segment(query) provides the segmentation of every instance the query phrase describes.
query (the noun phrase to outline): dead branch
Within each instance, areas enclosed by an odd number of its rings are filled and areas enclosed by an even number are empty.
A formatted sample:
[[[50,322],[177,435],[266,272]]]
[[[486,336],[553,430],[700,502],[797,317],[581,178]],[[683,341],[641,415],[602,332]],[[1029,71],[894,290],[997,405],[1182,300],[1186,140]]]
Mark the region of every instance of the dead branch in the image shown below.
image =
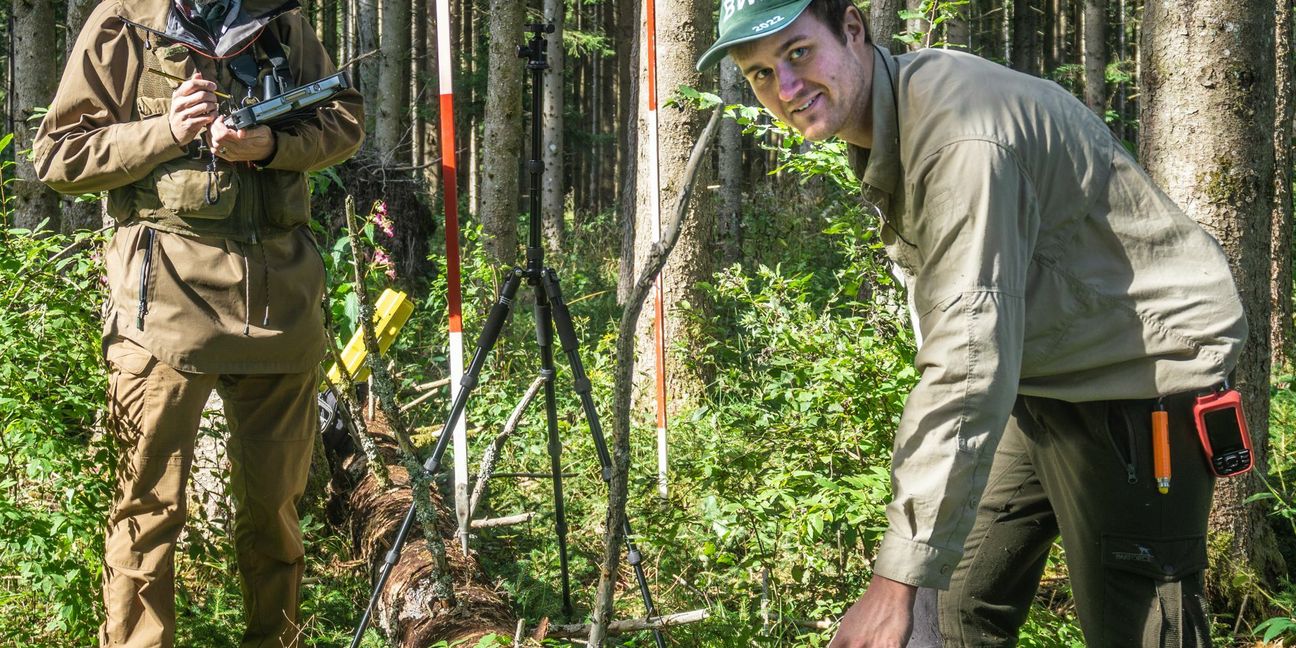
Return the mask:
[[[700,609],[691,611],[656,617],[649,619],[632,619],[613,621],[607,628],[607,634],[612,636],[634,632],[672,627],[703,621],[709,617],[709,609]],[[546,636],[556,638],[582,638],[590,636],[594,624],[567,624],[551,626]],[[593,639],[589,641],[593,646]]]
[[[601,647],[611,616],[614,590],[617,580],[625,517],[629,455],[630,415],[631,392],[633,380],[634,339],[637,323],[645,301],[652,285],[678,240],[700,163],[717,129],[723,107],[717,107],[691,152],[684,174],[681,191],[677,198],[671,219],[659,243],[653,246],[645,261],[643,271],[626,301],[619,327],[617,346],[617,372],[615,384],[613,453],[613,467],[609,488],[609,499],[603,557],[600,567],[600,579],[593,612],[593,623],[589,634],[591,646]]]
[[[499,527],[525,523],[531,521],[535,516],[535,512],[526,512],[518,514],[496,518],[475,520],[471,521],[470,526],[474,529]]]
[[[481,498],[485,491],[486,484],[491,477],[500,451],[507,440],[513,435],[517,428],[523,413],[545,382],[544,376],[537,376],[516,406],[508,419],[501,433],[497,435],[490,446],[484,451],[475,485],[471,495],[468,511],[470,520],[477,510]]]

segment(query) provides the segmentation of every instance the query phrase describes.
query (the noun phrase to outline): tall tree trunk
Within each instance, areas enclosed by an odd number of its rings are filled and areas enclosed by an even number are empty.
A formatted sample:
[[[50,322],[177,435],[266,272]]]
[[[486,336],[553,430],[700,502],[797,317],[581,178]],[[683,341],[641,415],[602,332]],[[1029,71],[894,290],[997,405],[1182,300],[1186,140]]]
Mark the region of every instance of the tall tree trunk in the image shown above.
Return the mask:
[[[428,114],[424,108],[436,105],[435,94],[429,94],[429,84],[430,78],[427,74],[428,36],[433,19],[428,7],[428,0],[413,0],[411,4],[411,57],[409,69],[409,95],[411,100],[406,106],[410,116],[410,150],[409,163],[416,169],[424,169],[427,120]],[[429,191],[429,195],[437,195],[433,192]]]
[[[334,62],[340,62],[341,54],[338,48],[338,0],[321,0],[317,29],[322,45]]]
[[[31,149],[36,123],[29,121],[37,108],[47,106],[55,94],[59,77],[57,56],[52,54],[48,46],[55,29],[55,3],[48,0],[15,0],[13,29],[9,35],[13,43],[13,136],[12,147],[15,153],[17,176],[13,185],[14,208],[13,225],[32,229],[48,219],[47,229],[56,230],[61,228],[61,215],[58,194],[39,182],[33,165],[22,152]]]
[[[355,32],[356,44],[356,56],[362,56],[379,48],[379,0],[357,0]],[[358,79],[361,92],[366,106],[376,107],[380,105],[380,59],[375,54],[359,62]],[[371,137],[374,133],[376,116],[372,110],[366,115],[366,131]],[[373,141],[374,146],[378,145],[378,141]]]
[[[636,216],[638,212],[639,140],[640,131],[641,75],[643,57],[640,0],[615,0],[618,10],[616,58],[622,90],[619,96],[618,110],[621,120],[618,124],[627,135],[617,138],[619,165],[618,183],[620,187],[617,220],[621,234],[617,288],[617,303],[624,304],[635,282],[634,250],[636,246]],[[627,133],[637,133],[633,137]]]
[[[1083,29],[1084,41],[1083,53],[1084,71],[1084,101],[1089,108],[1101,117],[1105,114],[1107,93],[1105,77],[1107,45],[1106,35],[1107,13],[1107,0],[1084,0],[1084,25]]]
[[[679,17],[658,24],[657,39],[658,145],[657,149],[659,182],[658,205],[664,221],[681,190],[683,170],[693,145],[706,122],[707,114],[665,107],[665,103],[673,89],[683,85],[699,87],[703,79],[693,65],[713,40],[712,6],[690,0],[657,0],[657,17]],[[708,310],[707,296],[696,286],[709,278],[717,267],[718,251],[712,243],[716,238],[709,192],[703,192],[695,198],[682,227],[679,241],[660,279],[664,289],[665,320],[664,335],[668,351],[675,344],[697,349],[696,332],[676,308],[684,301],[704,315]],[[638,130],[641,150],[634,254],[636,274],[656,237],[651,200],[649,135],[645,119]],[[692,401],[700,394],[704,377],[668,358],[667,372],[670,412]],[[641,394],[652,381],[652,315],[640,319],[642,345],[638,356],[646,370],[637,372],[636,389]],[[712,185],[713,171],[705,169],[699,172],[698,185]],[[646,97],[640,102],[642,111],[647,109]]]
[[[488,75],[484,138],[490,145],[484,149],[481,172],[480,216],[485,232],[485,249],[498,265],[516,262],[519,183],[518,173],[522,142],[521,110],[523,61],[517,57],[517,48],[523,41],[524,4],[515,0],[490,0]]]
[[[408,143],[407,130],[408,125],[407,114],[411,40],[410,19],[410,0],[382,0],[380,53],[374,121],[374,137],[378,158],[388,163],[404,159],[403,150]]]
[[[548,38],[547,56],[549,67],[544,76],[543,111],[543,159],[545,173],[542,177],[542,224],[545,243],[550,251],[562,250],[564,223],[565,174],[564,163],[564,79],[568,73],[562,44],[565,18],[565,0],[544,0],[544,20],[554,23],[555,31]]]
[[[1040,43],[1038,35],[1039,23],[1039,11],[1033,0],[1014,0],[1012,4],[1012,68],[1036,76],[1042,75]]]
[[[870,6],[869,21],[871,35],[875,42],[896,54],[904,53],[908,48],[896,38],[905,28],[899,17],[899,12],[903,5],[900,0],[873,0]]]
[[[721,237],[722,263],[726,265],[739,261],[741,241],[741,211],[744,179],[743,174],[741,129],[736,121],[727,119],[720,126],[718,146],[718,169],[720,185],[720,205],[718,215],[718,230]],[[719,65],[721,95],[726,106],[742,102],[742,89],[746,85],[738,66],[726,56]]]
[[[1235,373],[1235,383],[1242,393],[1251,430],[1257,468],[1246,475],[1218,481],[1211,518],[1212,546],[1222,546],[1208,581],[1221,609],[1234,609],[1240,597],[1235,576],[1249,573],[1270,584],[1285,570],[1262,505],[1243,503],[1246,497],[1261,490],[1260,477],[1266,473],[1269,405],[1270,243],[1272,224],[1274,150],[1271,135],[1274,122],[1273,4],[1250,0],[1209,0],[1188,4],[1164,0],[1150,0],[1145,4],[1141,51],[1143,76],[1140,83],[1141,157],[1149,173],[1183,209],[1221,242],[1229,260],[1251,330]],[[1227,25],[1217,19],[1229,15]]]
[[[1293,337],[1292,262],[1293,232],[1293,107],[1292,94],[1296,89],[1293,85],[1293,0],[1277,0],[1275,16],[1275,95],[1277,99],[1275,135],[1275,205],[1273,216],[1271,302],[1273,306],[1271,329],[1271,353],[1273,366],[1285,372],[1291,370]]]

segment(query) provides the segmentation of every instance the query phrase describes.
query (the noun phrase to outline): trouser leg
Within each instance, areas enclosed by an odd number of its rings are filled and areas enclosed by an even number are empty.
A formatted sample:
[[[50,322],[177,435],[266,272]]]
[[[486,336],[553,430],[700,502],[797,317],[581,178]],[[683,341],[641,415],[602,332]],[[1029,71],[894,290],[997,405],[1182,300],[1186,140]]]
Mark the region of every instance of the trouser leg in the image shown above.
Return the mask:
[[[1190,419],[1191,396],[1165,399],[1170,418],[1172,482],[1169,494],[1158,494],[1152,473],[1150,403],[1140,402],[1067,403],[1030,397],[1025,401],[1041,428],[1031,449],[1043,484],[1057,513],[1081,626],[1088,645],[1097,648],[1139,646],[1150,648],[1209,645],[1209,631],[1203,604],[1203,570],[1206,562],[1205,535],[1213,482]]]
[[[105,543],[104,589],[105,619],[100,631],[100,645],[117,647],[168,648],[174,644],[175,624],[174,593],[174,544],[184,524],[186,510],[185,487],[192,462],[195,436],[203,408],[215,382],[215,376],[175,371],[130,342],[118,342],[110,347],[109,427],[121,446],[121,456],[117,468],[117,491],[108,519]]]
[[[950,588],[939,595],[940,628],[947,646],[1011,646],[1016,644],[1019,629],[1024,622],[1037,588],[1049,550],[1058,532],[1057,519],[1037,475],[1030,451],[1029,429],[1034,425],[1019,399],[997,448],[975,522],[964,545],[964,554],[952,575]]]
[[[315,398],[319,377],[314,371],[299,374],[223,376],[218,388],[224,401],[230,428],[228,454],[231,464],[230,491],[236,502],[235,541],[244,599],[247,628],[241,644],[242,648],[277,648],[297,645],[299,591],[304,568],[304,550],[296,506],[306,487],[317,424]]]

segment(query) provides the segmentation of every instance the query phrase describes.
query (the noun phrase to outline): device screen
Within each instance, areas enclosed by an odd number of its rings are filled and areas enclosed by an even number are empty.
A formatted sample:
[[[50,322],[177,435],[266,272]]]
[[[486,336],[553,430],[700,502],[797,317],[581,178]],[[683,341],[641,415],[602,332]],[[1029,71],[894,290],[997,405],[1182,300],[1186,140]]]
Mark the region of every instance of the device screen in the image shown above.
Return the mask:
[[[1233,407],[1228,407],[1207,412],[1203,414],[1206,429],[1214,454],[1220,454],[1245,448],[1238,424],[1237,413]]]

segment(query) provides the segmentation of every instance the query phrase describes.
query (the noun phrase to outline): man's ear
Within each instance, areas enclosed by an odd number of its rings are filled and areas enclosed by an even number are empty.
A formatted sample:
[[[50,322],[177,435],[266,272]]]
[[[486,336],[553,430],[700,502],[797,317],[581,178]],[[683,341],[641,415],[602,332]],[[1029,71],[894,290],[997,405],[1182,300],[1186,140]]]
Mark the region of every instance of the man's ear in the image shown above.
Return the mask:
[[[848,43],[858,39],[865,45],[869,44],[871,40],[867,25],[862,15],[856,6],[853,3],[846,8],[842,23],[843,34],[846,36]]]

